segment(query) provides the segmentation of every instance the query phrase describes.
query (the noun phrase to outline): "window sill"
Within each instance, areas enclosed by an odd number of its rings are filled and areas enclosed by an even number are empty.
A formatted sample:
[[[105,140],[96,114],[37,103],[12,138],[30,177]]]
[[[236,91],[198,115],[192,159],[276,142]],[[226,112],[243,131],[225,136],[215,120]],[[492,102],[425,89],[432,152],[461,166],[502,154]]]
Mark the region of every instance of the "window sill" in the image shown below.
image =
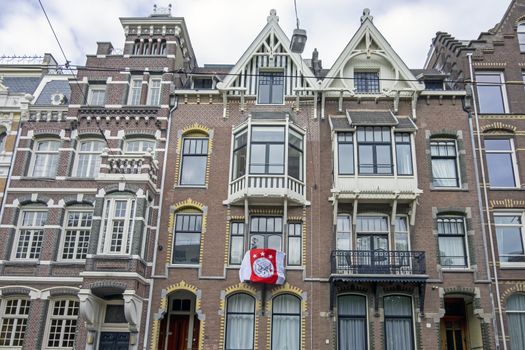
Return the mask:
[[[66,180],[69,181],[93,181],[97,178],[95,177],[84,177],[76,176],[72,176],[70,177],[66,177]]]
[[[525,262],[523,263],[501,263],[500,261],[500,269],[512,270],[513,269],[525,269]]]
[[[24,176],[20,177],[20,180],[25,181],[46,181],[50,182],[52,181],[56,181],[56,176],[54,177],[37,177],[27,176]]]
[[[39,260],[33,260],[21,259],[19,260],[14,260],[6,261],[4,262],[4,266],[38,266],[40,262]]]
[[[122,260],[133,259],[132,255],[120,254],[114,254],[116,255],[108,254],[98,254],[92,256],[92,259],[99,259],[118,260]]]
[[[75,265],[79,265],[83,266],[86,264],[85,260],[61,260],[57,261],[53,261],[50,265],[55,266],[62,266]]]
[[[467,267],[462,268],[458,267],[441,267],[441,271],[443,272],[462,273],[472,273],[475,271],[471,268],[467,268]]]
[[[173,186],[176,189],[187,189],[185,188],[192,189],[206,189],[209,187],[206,185],[179,185],[181,184]]]
[[[462,188],[446,187],[436,187],[430,186],[430,191],[443,192],[468,192],[470,191],[466,188]]]
[[[525,189],[525,188],[517,187],[490,187],[489,185],[488,189],[491,191],[524,191]]]
[[[170,268],[179,269],[198,269],[202,266],[199,264],[171,264],[171,263],[166,267]]]

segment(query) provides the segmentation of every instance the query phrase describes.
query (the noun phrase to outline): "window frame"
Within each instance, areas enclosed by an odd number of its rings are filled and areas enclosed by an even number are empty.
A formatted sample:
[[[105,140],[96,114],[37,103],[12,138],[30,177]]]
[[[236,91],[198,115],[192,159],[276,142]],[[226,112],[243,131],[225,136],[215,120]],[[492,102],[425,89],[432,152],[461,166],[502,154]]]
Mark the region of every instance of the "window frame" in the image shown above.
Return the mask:
[[[135,155],[148,154],[148,151],[143,149],[146,143],[152,143],[154,147],[152,147],[152,155],[155,155],[156,153],[157,144],[156,139],[152,138],[138,137],[130,137],[124,139],[123,150],[124,153],[130,155]],[[131,151],[128,149],[130,144],[132,144],[133,143],[138,143],[139,145],[139,150],[137,151]]]
[[[156,76],[151,76],[148,83],[147,101],[146,105],[151,106],[159,106],[161,101],[162,83],[162,77]],[[155,85],[155,83],[158,83],[158,87],[153,85]]]
[[[287,169],[288,161],[286,157],[287,150],[286,137],[286,125],[266,124],[252,124],[250,128],[249,157],[248,162],[247,173],[250,175],[260,176],[277,175],[285,175]],[[282,129],[282,134],[283,136],[282,141],[254,141],[253,135],[254,129],[258,127],[277,129]],[[262,166],[257,163],[252,163],[253,151],[253,145],[264,145],[265,151],[265,155],[264,172],[252,172],[252,166]],[[282,164],[270,163],[271,145],[282,145],[282,156],[283,162]],[[270,167],[282,167],[282,172],[270,172]]]
[[[196,211],[181,211],[175,213],[174,221],[173,226],[173,236],[172,249],[170,263],[172,265],[176,265],[180,266],[189,265],[197,266],[201,264],[201,256],[200,252],[202,245],[202,239],[203,231],[202,233],[204,218],[204,213]],[[192,262],[185,259],[185,261],[177,262],[175,260],[175,255],[177,244],[177,236],[178,232],[179,234],[183,233],[196,235],[197,233],[199,238],[198,261],[196,262]],[[195,230],[185,229],[183,228],[179,231],[177,231],[177,223],[180,218],[185,216],[200,217],[200,221],[197,219],[196,224],[200,223],[200,230]]]
[[[16,297],[9,297],[1,300],[0,325],[0,330],[4,329],[4,324],[6,319],[13,320],[13,325],[12,330],[17,329],[21,321],[23,323],[23,327],[19,333],[23,336],[17,341],[22,343],[20,345],[13,345],[14,338],[17,333],[16,331],[12,332],[9,336],[9,345],[0,345],[0,348],[18,349],[22,349],[24,345],[25,338],[26,332],[28,325],[29,316],[31,305],[31,301],[29,297],[21,296]],[[6,311],[7,305],[11,301],[17,301],[16,310],[16,314],[9,314],[10,317],[7,317]],[[20,314],[20,308],[27,308],[27,313],[23,314]],[[26,305],[22,305],[22,302],[26,302]],[[0,331],[0,336],[2,332]]]
[[[60,158],[60,148],[62,144],[61,140],[56,138],[44,138],[35,140],[32,149],[32,154],[30,166],[30,171],[31,177],[40,178],[55,178],[57,175]],[[40,174],[36,174],[37,165],[39,157],[45,157],[44,165],[45,173]],[[54,150],[49,150],[50,146],[45,150],[39,150],[39,145],[43,144],[45,143],[56,143],[58,149]],[[53,169],[48,166],[53,163],[53,158],[56,158],[56,165]]]
[[[458,270],[456,269],[464,270],[470,268],[470,258],[469,253],[467,220],[466,216],[459,215],[455,214],[444,214],[437,215],[436,220],[436,228],[438,240],[438,258],[439,264],[443,270]],[[448,237],[461,237],[463,242],[463,253],[464,265],[444,265],[442,259],[447,257],[442,257],[440,249],[440,239]],[[445,233],[439,233],[439,220],[461,220],[462,224],[463,234]],[[461,256],[453,256],[453,258],[458,258]],[[454,223],[458,225],[458,222]]]
[[[393,141],[396,154],[396,164],[395,164],[397,176],[414,176],[414,167],[413,154],[412,137],[412,133],[406,132],[394,132]],[[398,145],[408,145],[409,151],[408,149],[409,154],[410,166],[410,172],[401,174],[399,164],[399,149]],[[405,140],[399,141],[397,140],[397,136],[408,137],[408,141],[403,141]]]
[[[233,132],[232,144],[231,177],[231,181],[234,181],[248,174],[249,166],[248,151],[250,127],[247,128],[244,128],[234,133]],[[244,150],[244,161],[242,164],[242,158],[240,164],[236,164],[236,154],[240,152],[242,157],[242,150]],[[236,146],[237,139],[239,139],[239,144],[240,145]],[[243,135],[244,137],[244,144],[243,141]],[[244,172],[241,170],[244,169]]]
[[[459,158],[460,154],[458,146],[457,138],[451,138],[431,137],[429,141],[429,147],[431,178],[431,184],[432,188],[439,189],[462,189],[462,176],[460,166]],[[433,159],[443,159],[454,160],[455,171],[456,177],[456,186],[447,186],[439,185],[434,182],[434,170]],[[453,141],[454,145],[455,156],[445,155],[433,155],[432,150],[433,144],[440,143],[448,143]],[[436,146],[439,147],[439,145]]]
[[[229,232],[230,236],[229,249],[230,247],[229,254],[229,265],[236,266],[240,266],[242,262],[245,252],[245,247],[246,225],[244,221],[230,221],[230,228]],[[241,242],[242,252],[239,262],[233,261],[232,256],[234,242],[234,238],[240,238]],[[242,232],[241,234],[238,228],[234,234],[233,226],[237,226],[242,227]]]
[[[256,301],[255,297],[247,293],[243,292],[239,292],[237,293],[231,294],[226,297],[225,317],[224,332],[224,350],[238,350],[236,349],[228,348],[228,321],[229,315],[252,315],[252,346],[248,349],[241,349],[244,350],[254,350],[254,345],[257,340],[255,337],[256,315]],[[230,301],[231,298],[237,295],[243,295],[247,296],[251,299],[253,307],[253,312],[231,312],[228,310]]]
[[[517,159],[516,150],[514,141],[514,137],[492,137],[488,136],[483,138],[483,148],[485,152],[485,160],[487,168],[489,188],[492,189],[512,189],[521,188],[519,173],[519,169]],[[512,165],[512,169],[514,181],[514,186],[492,186],[490,180],[490,171],[488,159],[487,154],[510,154],[511,158]],[[509,140],[510,150],[494,150],[488,151],[484,141],[489,140]]]
[[[104,106],[106,103],[106,99],[107,85],[105,84],[90,84],[88,88],[88,94],[86,104],[90,106]],[[103,92],[103,96],[102,101],[99,101],[100,97],[95,94],[96,91],[98,93]],[[93,96],[97,96],[95,101],[94,102],[95,97]]]
[[[75,348],[76,336],[79,324],[79,314],[80,304],[78,299],[70,297],[68,298],[52,298],[47,309],[47,312],[44,337],[42,345],[44,349],[48,350],[55,349],[71,350]],[[59,338],[60,346],[49,346],[52,325],[51,324],[53,320],[60,320],[60,324]],[[63,346],[65,332],[64,328],[71,327],[67,325],[67,321],[74,321],[75,329],[72,340],[73,344],[72,346]],[[65,301],[67,306],[64,309],[64,315],[53,315],[55,304]],[[76,315],[69,315],[70,308],[75,309],[76,307]]]
[[[356,94],[379,94],[381,90],[380,72],[379,68],[375,70],[354,70],[353,75],[354,89]],[[357,75],[364,75],[360,77]],[[369,78],[372,77],[372,79]]]
[[[336,246],[336,250],[343,251],[352,250],[353,244],[352,215],[348,213],[338,213],[336,220]],[[340,230],[339,222],[340,218],[342,220],[348,220],[348,225],[349,231]],[[348,249],[340,249],[339,241],[344,239],[348,239]]]
[[[292,221],[287,223],[286,246],[286,262],[287,266],[294,267],[301,267],[303,260],[302,253],[303,231],[303,223],[296,221]],[[290,259],[291,255],[290,250],[292,240],[298,240],[298,249],[299,259],[298,263],[290,263]]]
[[[337,349],[340,349],[341,338],[340,329],[340,319],[354,319],[364,320],[365,330],[365,350],[368,350],[370,347],[369,341],[370,342],[369,336],[370,332],[369,325],[369,318],[368,297],[367,295],[355,293],[346,293],[342,294],[338,294],[336,299],[337,303],[336,312],[337,310]],[[361,298],[364,302],[364,306],[365,312],[364,316],[362,315],[341,315],[339,308],[339,299],[348,296],[353,296]]]
[[[416,328],[414,324],[415,320],[414,313],[415,312],[414,307],[414,301],[413,297],[409,295],[399,294],[388,294],[383,296],[383,305],[384,325],[383,329],[386,340],[387,336],[387,320],[390,319],[390,320],[409,319],[411,328],[411,338],[410,336],[412,350],[416,350],[415,333]],[[410,300],[410,316],[405,316],[397,315],[393,316],[386,313],[385,308],[385,299],[391,297],[401,297],[406,298]],[[385,343],[385,350],[389,350],[386,341]],[[407,350],[406,348],[402,350]]]
[[[276,249],[274,248],[269,248],[269,238],[279,235],[280,239],[280,248],[275,250],[282,251],[283,246],[284,234],[284,221],[282,216],[262,215],[250,215],[249,232],[249,249],[261,248]],[[254,231],[254,219],[260,220],[263,219],[265,220],[265,226],[268,227],[268,221],[269,219],[273,220],[274,231],[268,231],[270,230],[262,231]],[[257,246],[254,245],[253,236],[262,236],[263,240],[263,245],[261,246],[257,245]],[[281,225],[280,226],[280,231],[275,229],[276,223],[280,220]],[[257,230],[260,226],[258,221],[258,225]]]
[[[78,141],[73,170],[74,177],[81,178],[96,178],[99,174],[101,162],[101,155],[103,152],[106,145],[104,141],[99,139],[82,139]],[[79,172],[81,168],[80,167],[80,158],[83,154],[88,157],[86,175],[82,176]],[[94,150],[82,151],[82,145],[88,143],[94,143],[92,144],[100,143],[102,146],[100,151]],[[91,148],[96,148],[94,144]]]
[[[525,22],[521,22],[517,24],[517,34],[518,44],[520,51],[520,53],[525,53]],[[520,36],[522,35],[523,36],[523,40],[520,40]]]
[[[129,83],[129,90],[127,102],[127,105],[132,106],[137,106],[141,105],[142,95],[143,76],[132,76]],[[138,81],[139,86],[135,86],[135,85]]]
[[[355,159],[356,145],[354,141],[354,136],[357,132],[352,131],[348,132],[337,132],[337,159],[338,175],[342,176],[349,175],[354,175],[355,173],[356,163]],[[342,172],[341,168],[342,158],[343,155],[341,151],[341,145],[351,145],[352,150],[351,157],[351,172]]]
[[[92,208],[85,208],[79,207],[77,208],[68,208],[64,216],[64,220],[60,243],[59,254],[57,260],[66,262],[85,262],[88,252],[89,243],[91,238],[91,231],[93,224],[93,216],[94,212]],[[83,217],[87,214],[92,214],[90,219],[91,223],[90,227],[84,226],[69,226],[69,214],[73,213],[81,213],[81,214],[78,220],[80,224],[84,219]],[[74,231],[73,236],[73,243],[72,252],[73,258],[65,258],[66,250],[66,238],[69,231]],[[82,242],[81,237],[81,231],[87,231],[87,239],[84,243],[86,247],[81,247]],[[85,253],[79,252],[85,249]],[[79,255],[84,257],[77,258]]]
[[[494,221],[493,219],[494,230],[496,237],[496,243],[498,247],[498,261],[500,262],[500,266],[521,266],[525,265],[525,212],[521,211],[511,211],[499,210],[494,212]],[[499,247],[498,231],[498,227],[519,227],[520,234],[521,238],[522,248],[524,260],[523,261],[515,262],[501,261],[501,253]],[[496,216],[515,216],[520,218],[521,222],[520,224],[500,224],[496,223]]]
[[[260,69],[257,78],[257,90],[256,94],[257,96],[256,103],[259,105],[285,105],[286,87],[286,79],[284,70],[280,69],[272,69],[274,70],[266,69]],[[269,91],[268,102],[261,102],[261,97],[260,93],[261,87],[261,77],[271,78],[271,83],[267,85],[269,86]],[[274,96],[274,86],[277,86],[281,84],[275,84],[274,81],[280,77],[282,80],[282,95]],[[280,98],[280,101],[276,102],[274,98]]]
[[[387,126],[360,126],[356,128],[357,161],[358,175],[361,176],[394,176],[394,166],[392,134],[392,128]],[[377,147],[380,146],[386,146],[389,145],[390,171],[387,173],[382,173],[378,172],[379,166],[377,159],[378,152]],[[372,146],[372,172],[368,173],[363,173],[362,169],[360,153],[360,148],[363,146]],[[380,129],[381,137],[382,138],[384,130],[388,129],[389,141],[375,141],[375,129]],[[372,128],[373,141],[368,141],[366,139],[367,129]],[[362,129],[364,140],[362,141],[359,140],[359,133]],[[383,165],[388,165],[386,164],[380,164]],[[366,164],[369,166],[371,164]]]
[[[130,196],[119,195],[115,196],[105,197],[102,215],[101,230],[100,228],[101,235],[98,249],[98,253],[102,255],[131,255],[134,236],[135,223],[135,219],[137,208],[137,198]],[[122,231],[123,233],[120,245],[120,249],[112,252],[112,238],[116,220],[120,221],[124,221]],[[126,217],[115,217],[116,202],[122,202],[126,202],[126,213]]]
[[[473,72],[476,80],[476,89],[479,111],[480,114],[504,114],[509,113],[509,105],[507,92],[504,73],[503,71],[480,70]],[[478,78],[478,75],[483,76],[483,75],[488,76],[493,76],[498,75],[500,79],[499,85],[500,89],[502,102],[503,112],[497,113],[499,112],[486,112],[482,110],[479,88],[481,86],[494,86],[494,84],[486,83],[481,83],[477,82]]]
[[[509,330],[508,334],[509,342],[511,346],[511,349],[514,349],[513,345],[513,341],[512,334],[510,326],[511,322],[509,315],[521,315],[525,320],[525,309],[519,310],[517,310],[509,309],[509,300],[514,297],[521,296],[525,298],[525,294],[518,292],[512,294],[507,298],[505,307],[505,311],[508,325],[509,325]],[[522,339],[522,343],[525,343],[525,334],[521,333]]]
[[[301,298],[296,295],[288,293],[284,293],[276,295],[272,299],[272,303],[271,326],[271,335],[270,333],[271,341],[271,349],[281,350],[274,346],[274,332],[275,326],[274,316],[284,316],[289,318],[291,317],[298,318],[298,334],[299,338],[297,342],[298,346],[297,350],[301,350],[301,339],[302,335],[301,328],[302,314],[301,310],[302,306],[301,304],[302,302]],[[285,297],[286,295],[295,299],[294,301],[298,303],[299,313],[277,313],[274,311],[275,305],[275,299]],[[294,350],[290,349],[286,348],[289,350]]]
[[[207,175],[209,159],[209,151],[210,141],[209,137],[201,136],[185,136],[187,137],[182,137],[181,142],[182,146],[181,153],[179,176],[179,186],[190,187],[203,187],[207,186]],[[184,163],[189,158],[205,158],[203,178],[204,181],[201,183],[183,183]],[[187,153],[186,148],[186,141],[190,142],[193,141],[201,142],[205,142],[205,146],[201,144],[201,153]]]
[[[16,237],[11,256],[11,260],[24,260],[39,261],[42,254],[44,237],[47,233],[45,231],[49,214],[47,208],[33,208],[23,208],[20,212],[18,220],[18,226],[16,232]],[[18,256],[21,242],[20,240],[22,231],[29,231],[29,238],[27,246],[27,250],[22,256]],[[34,213],[34,218],[30,220],[32,221],[31,225],[24,225],[25,213]],[[35,222],[38,218],[36,213],[42,213],[46,214],[42,217],[43,223],[40,225],[35,225]],[[34,247],[36,257],[31,257],[32,253],[31,252]],[[35,236],[36,234],[40,235],[40,239],[35,240]],[[37,246],[33,247],[36,241]],[[42,233],[38,233],[39,230]]]

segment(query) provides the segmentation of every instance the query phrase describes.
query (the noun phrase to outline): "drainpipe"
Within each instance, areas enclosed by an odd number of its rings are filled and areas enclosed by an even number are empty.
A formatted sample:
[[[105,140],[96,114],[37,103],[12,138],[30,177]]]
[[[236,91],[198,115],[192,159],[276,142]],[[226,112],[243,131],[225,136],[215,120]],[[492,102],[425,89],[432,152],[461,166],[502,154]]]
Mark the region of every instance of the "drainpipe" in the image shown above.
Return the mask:
[[[169,112],[168,121],[168,127],[167,131],[163,164],[161,188],[160,191],[159,207],[156,227],[156,231],[154,249],[152,272],[151,282],[149,294],[144,337],[143,350],[146,350],[148,345],[148,340],[153,337],[148,337],[150,330],[150,324],[152,304],[152,300],[155,278],[164,277],[167,276],[156,276],[156,266],[158,247],[158,242],[160,231],[160,224],[162,211],[162,206],[163,200],[167,166],[166,166],[169,147],[172,113],[178,108],[178,100],[175,95],[173,102],[173,105]]]
[[[479,121],[477,106],[477,102],[475,89],[472,88],[474,115],[476,126],[477,136],[476,140],[478,145],[479,159],[479,163],[481,171],[481,183],[483,186],[483,193],[485,210],[489,241],[490,241],[490,251],[493,264],[493,275],[496,293],[497,305],[501,330],[501,337],[503,345],[503,350],[507,350],[506,340],[500,295],[499,281],[497,271],[492,226],[489,208],[489,204],[485,168],[483,161],[482,146],[481,141]],[[473,67],[472,62],[472,53],[467,53],[468,60],[471,80],[474,81]],[[495,324],[494,326],[496,349],[500,348],[498,337],[498,330]],[[481,193],[478,197],[480,208],[484,205],[481,202]],[[493,320],[494,324],[498,321]],[[477,178],[478,184],[480,180]],[[470,133],[473,133],[472,128]],[[479,185],[478,187],[478,193],[479,191]],[[493,299],[492,304],[494,305]],[[474,154],[476,153],[474,149]]]

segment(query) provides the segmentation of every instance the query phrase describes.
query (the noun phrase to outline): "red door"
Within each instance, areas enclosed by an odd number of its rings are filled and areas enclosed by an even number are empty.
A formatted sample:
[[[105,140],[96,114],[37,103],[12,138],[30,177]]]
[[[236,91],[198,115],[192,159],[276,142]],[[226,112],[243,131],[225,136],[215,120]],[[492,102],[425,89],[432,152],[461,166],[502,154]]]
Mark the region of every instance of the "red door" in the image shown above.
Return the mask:
[[[167,350],[186,350],[188,342],[189,320],[189,315],[171,315],[170,317],[168,337],[168,343]]]

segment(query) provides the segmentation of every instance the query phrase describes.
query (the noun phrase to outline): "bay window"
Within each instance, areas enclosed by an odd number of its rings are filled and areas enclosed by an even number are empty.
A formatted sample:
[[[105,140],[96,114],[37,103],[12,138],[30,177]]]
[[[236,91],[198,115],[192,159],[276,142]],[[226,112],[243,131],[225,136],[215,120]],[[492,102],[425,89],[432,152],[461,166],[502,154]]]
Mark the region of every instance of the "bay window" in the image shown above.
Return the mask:
[[[270,126],[253,126],[252,129],[250,155],[250,165],[249,169],[251,174],[284,174],[284,139],[285,141],[284,127]]]
[[[395,133],[396,158],[397,162],[397,175],[413,175],[412,161],[411,142],[411,138],[409,133]]]
[[[357,131],[358,157],[359,163],[359,174],[364,175],[392,175],[393,171],[391,148],[391,144],[390,127],[359,127]]]
[[[303,136],[290,128],[289,133],[288,144],[289,142],[288,151],[288,175],[302,181],[303,171]]]
[[[248,132],[245,130],[235,136],[233,152],[232,178],[232,179],[236,179],[246,174],[247,145],[247,136]]]
[[[135,198],[119,197],[109,198],[105,200],[103,215],[103,226],[101,230],[103,234],[101,238],[101,243],[98,251],[103,254],[130,254],[131,244],[133,237],[134,223],[136,207],[136,202]]]

